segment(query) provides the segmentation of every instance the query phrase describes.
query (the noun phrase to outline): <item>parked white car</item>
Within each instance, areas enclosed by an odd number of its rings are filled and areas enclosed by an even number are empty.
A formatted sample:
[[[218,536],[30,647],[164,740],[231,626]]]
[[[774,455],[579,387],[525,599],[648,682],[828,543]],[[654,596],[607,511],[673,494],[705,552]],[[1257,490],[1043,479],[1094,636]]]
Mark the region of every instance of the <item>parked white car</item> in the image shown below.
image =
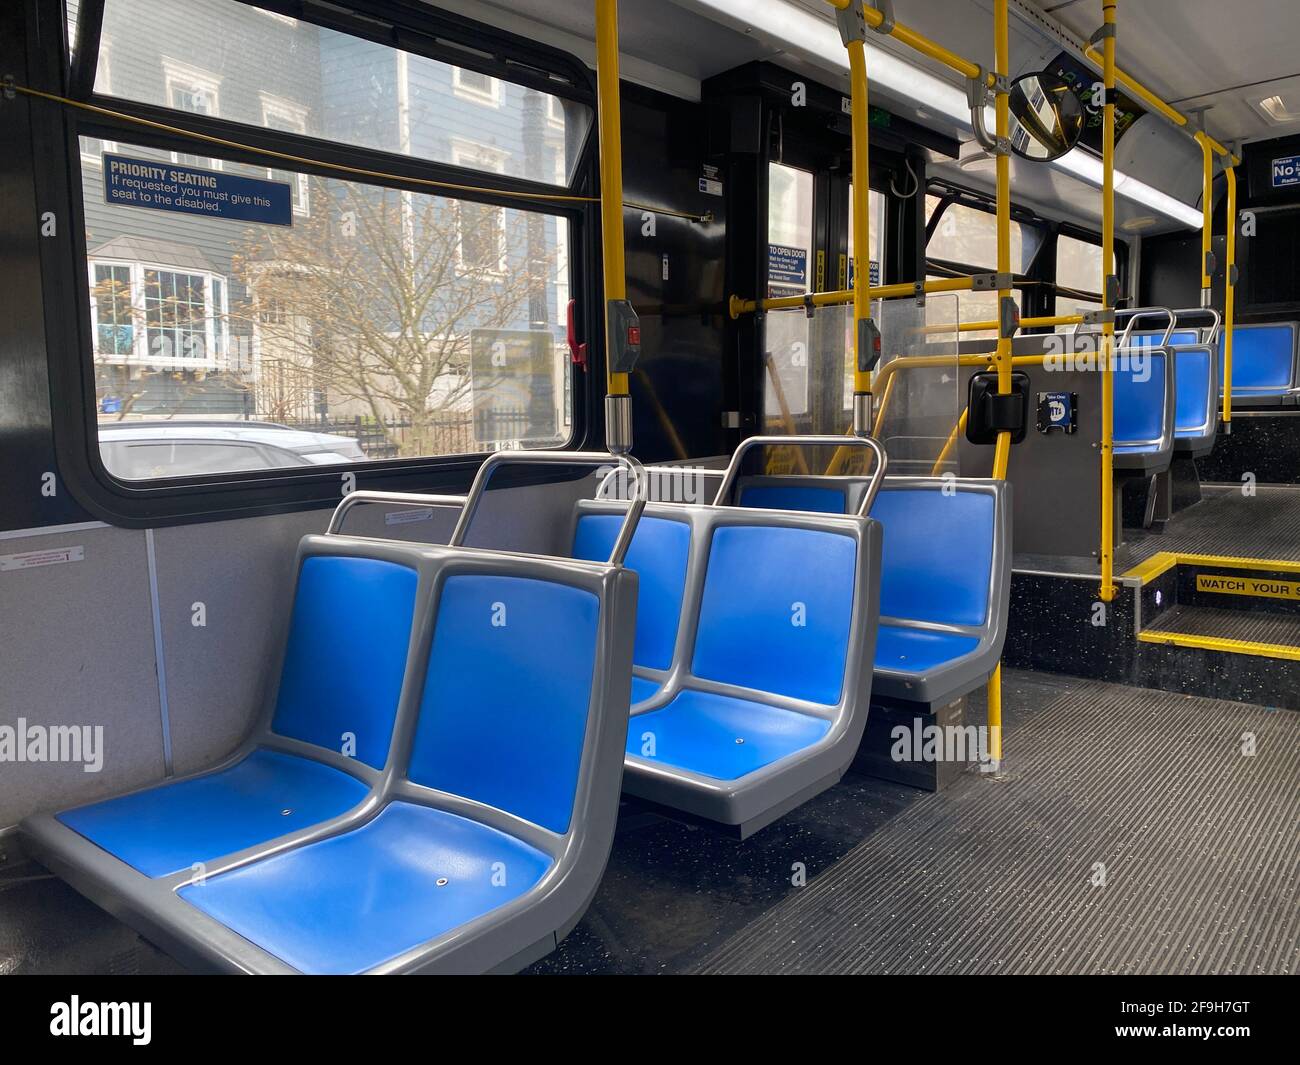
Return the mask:
[[[323,465],[334,465],[365,461],[366,456],[357,440],[337,435],[307,431],[265,422],[191,421],[141,421],[99,424],[100,456],[109,472],[120,479],[136,480]]]

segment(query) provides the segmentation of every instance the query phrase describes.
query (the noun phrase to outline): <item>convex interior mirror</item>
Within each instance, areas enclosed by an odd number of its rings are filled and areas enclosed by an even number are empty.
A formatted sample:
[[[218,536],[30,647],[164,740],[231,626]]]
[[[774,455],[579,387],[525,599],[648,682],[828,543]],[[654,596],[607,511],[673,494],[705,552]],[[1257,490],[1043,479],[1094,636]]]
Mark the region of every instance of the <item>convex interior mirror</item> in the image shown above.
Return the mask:
[[[1008,99],[1010,116],[1009,131],[1010,146],[1017,155],[1033,161],[1050,161],[1065,155],[1079,142],[1084,128],[1084,106],[1070,83],[1061,76],[1050,72],[1040,72],[1020,76],[1012,84]]]

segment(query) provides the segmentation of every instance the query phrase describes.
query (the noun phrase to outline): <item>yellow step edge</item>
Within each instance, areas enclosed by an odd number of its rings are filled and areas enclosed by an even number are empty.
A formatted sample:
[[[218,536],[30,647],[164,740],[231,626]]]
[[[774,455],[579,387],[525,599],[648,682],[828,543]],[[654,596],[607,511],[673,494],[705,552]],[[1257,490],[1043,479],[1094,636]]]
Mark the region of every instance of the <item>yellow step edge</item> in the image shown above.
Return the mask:
[[[1143,586],[1176,565],[1219,566],[1231,569],[1240,569],[1300,574],[1300,561],[1173,552],[1159,552],[1135,566],[1122,575],[1126,578],[1138,579]]]
[[[1139,641],[1155,644],[1194,648],[1262,657],[1300,661],[1300,647],[1181,633],[1158,631],[1142,631],[1137,637]]]

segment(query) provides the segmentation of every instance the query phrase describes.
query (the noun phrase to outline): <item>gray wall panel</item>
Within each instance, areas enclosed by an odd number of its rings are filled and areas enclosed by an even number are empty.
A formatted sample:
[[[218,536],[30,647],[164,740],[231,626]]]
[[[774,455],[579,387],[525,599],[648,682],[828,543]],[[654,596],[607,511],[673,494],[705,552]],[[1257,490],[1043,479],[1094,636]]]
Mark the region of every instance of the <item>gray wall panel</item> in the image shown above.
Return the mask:
[[[276,669],[290,609],[294,575],[293,564],[299,540],[306,534],[324,532],[329,511],[318,510],[275,516],[163,528],[155,532],[159,594],[174,770],[178,775],[201,769],[232,750],[251,728],[260,711]],[[203,603],[206,625],[193,625],[193,605]]]
[[[103,527],[40,536],[0,540],[0,555],[78,545],[84,548],[84,561],[0,572],[0,726],[14,727],[20,717],[31,726],[103,725],[103,768],[97,773],[86,772],[80,763],[0,762],[0,828],[12,825],[33,811],[63,807],[117,792],[163,776],[163,746],[144,532]]]

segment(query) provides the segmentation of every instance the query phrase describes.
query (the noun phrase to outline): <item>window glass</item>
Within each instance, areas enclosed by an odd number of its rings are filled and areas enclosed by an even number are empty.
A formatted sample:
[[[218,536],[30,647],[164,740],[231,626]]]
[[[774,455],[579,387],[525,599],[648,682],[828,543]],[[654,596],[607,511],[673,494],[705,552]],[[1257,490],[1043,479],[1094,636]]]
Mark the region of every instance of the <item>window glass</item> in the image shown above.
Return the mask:
[[[885,196],[872,189],[869,193],[870,217],[869,233],[871,270],[872,274],[870,285],[874,287],[882,283],[882,254],[885,220]],[[848,246],[849,278],[848,287],[853,287],[852,265],[854,250],[854,203],[851,183],[849,189],[848,232],[847,238]]]
[[[994,291],[961,291],[956,293],[960,322],[964,324],[980,322],[996,322],[998,317],[998,293]],[[961,336],[963,340],[988,338],[997,336],[996,328],[988,330],[978,330],[962,332]],[[1012,289],[1012,296],[1018,309],[1023,311],[1023,292],[1019,289]],[[938,280],[940,275],[929,275],[927,280]]]
[[[557,446],[569,438],[569,361],[563,326],[569,290],[565,220],[536,210],[509,208],[322,177],[226,160],[216,169],[174,163],[169,152],[123,142],[115,155],[91,162],[84,143],[82,173],[93,357],[102,453],[110,470],[125,477],[167,476],[389,458],[463,454],[508,447]],[[273,222],[228,216],[218,198],[233,188],[283,205]],[[160,430],[162,439],[126,444],[124,432]],[[109,202],[110,185],[116,198],[124,190],[156,202]],[[220,210],[176,209],[195,200],[218,203]],[[123,169],[149,175],[123,183]],[[171,209],[158,209],[157,199],[170,197]]]
[[[456,158],[454,144],[459,137],[492,147],[502,174],[547,183],[569,183],[593,119],[590,108],[551,94],[228,0],[188,0],[184,18],[177,18],[175,0],[107,0],[102,35],[110,45],[111,63],[98,69],[95,88],[100,93],[252,125],[291,130],[304,135],[448,164],[475,165],[465,157]],[[198,165],[202,157],[180,154],[175,161]],[[166,32],[140,32],[149,26],[166,27]]]
[[[1056,271],[1058,288],[1076,290],[1076,292],[1059,292],[1055,298],[1054,314],[1060,316],[1080,314],[1101,309],[1101,301],[1097,298],[1088,298],[1088,294],[1100,295],[1102,266],[1102,249],[1099,245],[1062,234],[1058,237]],[[1117,270],[1117,259],[1112,262],[1112,272]],[[1057,327],[1067,331],[1071,326]]]
[[[769,163],[768,190],[768,296],[775,297],[802,294],[814,288],[813,237],[814,181],[812,173],[777,163]],[[809,410],[809,349],[808,318],[802,313],[772,313],[765,317],[763,329],[765,344],[765,409],[769,426],[793,432],[794,420]]]
[[[996,217],[993,213],[952,202],[944,210],[927,246],[928,257],[991,271],[997,266],[997,232]],[[1027,240],[1023,225],[1013,220],[1010,227],[1010,258],[1012,270],[1020,274],[1027,270],[1038,243],[1036,239]]]

